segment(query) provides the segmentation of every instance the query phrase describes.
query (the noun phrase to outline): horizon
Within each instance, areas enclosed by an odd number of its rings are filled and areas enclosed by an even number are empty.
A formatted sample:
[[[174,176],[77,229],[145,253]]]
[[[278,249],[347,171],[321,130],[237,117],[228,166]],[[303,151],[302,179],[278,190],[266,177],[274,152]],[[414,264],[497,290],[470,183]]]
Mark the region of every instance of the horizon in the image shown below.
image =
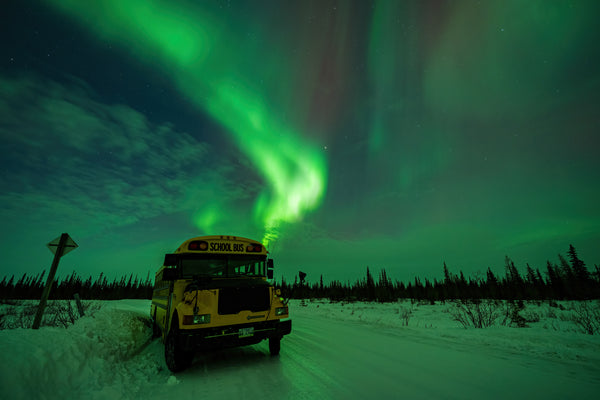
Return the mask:
[[[414,275],[407,278],[398,278],[390,274],[386,268],[373,268],[367,265],[355,278],[348,277],[347,279],[331,278],[325,273],[305,277],[305,284],[317,284],[323,277],[323,283],[328,285],[335,281],[343,284],[347,283],[354,284],[365,279],[367,268],[377,283],[380,274],[385,270],[386,275],[392,282],[406,284],[414,283],[418,279],[423,283],[427,281],[432,282],[444,282],[444,264],[447,268],[451,276],[458,277],[465,272],[461,269],[454,269],[445,262],[440,268],[441,273],[432,276]],[[152,282],[156,271],[149,270],[144,274],[132,272],[125,272],[119,275],[115,273],[111,276],[102,271],[98,271],[93,274],[83,274],[74,269],[69,271],[61,270],[60,265],[55,277],[55,281],[60,282],[67,279],[73,274],[84,281],[90,278],[94,283],[102,276],[111,282],[132,277],[143,283],[148,277]],[[20,273],[6,274],[0,277],[2,281],[14,278],[15,283],[25,275],[32,278],[37,278],[43,273],[42,283],[46,283],[48,267],[35,273],[26,272]],[[526,264],[521,266],[510,256],[506,255],[514,264],[520,275],[525,278],[526,269],[528,265],[535,271],[539,271],[542,277],[547,281],[549,280],[546,263],[543,267]],[[275,268],[274,282],[281,284],[284,280],[288,285],[297,280],[301,269],[287,276],[279,274]],[[467,281],[486,280],[487,268],[464,274]],[[489,267],[490,271],[498,278],[508,274],[505,257],[505,265],[501,267]],[[599,264],[586,262],[574,246],[579,259],[584,262],[585,268],[593,275]],[[557,260],[546,260],[554,266],[560,268],[558,255],[568,259],[568,252],[563,253],[557,253]]]

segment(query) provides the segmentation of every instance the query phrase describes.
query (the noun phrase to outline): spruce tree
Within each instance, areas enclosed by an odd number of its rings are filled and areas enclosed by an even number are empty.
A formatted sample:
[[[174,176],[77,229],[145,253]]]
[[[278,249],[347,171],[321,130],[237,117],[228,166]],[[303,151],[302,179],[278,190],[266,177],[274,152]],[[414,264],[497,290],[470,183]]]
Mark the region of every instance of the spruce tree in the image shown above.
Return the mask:
[[[536,273],[527,262],[526,266],[527,271],[526,275],[527,279],[527,283],[528,289],[526,295],[529,299],[539,298],[539,286]]]
[[[375,300],[375,285],[374,280],[371,274],[368,266],[367,265],[366,276],[366,296],[369,301]]]
[[[573,245],[570,245],[568,253],[575,278],[575,285],[577,293],[577,297],[585,299],[589,298],[592,294],[593,288],[592,283],[591,276],[584,262],[580,260],[575,249]]]
[[[443,263],[444,281],[446,284],[450,284],[452,281],[451,275],[450,274],[445,261]]]
[[[489,267],[488,267],[486,275],[487,275],[487,279],[485,285],[487,288],[487,296],[494,299],[498,299],[500,294],[499,293],[499,283],[497,278],[494,274]]]
[[[588,282],[590,279],[590,274],[586,267],[584,261],[580,260],[573,245],[570,245],[569,252],[568,252],[574,274],[577,280],[581,282]]]
[[[558,267],[554,266],[548,259],[547,264],[547,272],[548,278],[550,285],[550,298],[557,299],[564,299],[565,295],[564,294],[564,288],[562,280],[559,272],[558,271]]]

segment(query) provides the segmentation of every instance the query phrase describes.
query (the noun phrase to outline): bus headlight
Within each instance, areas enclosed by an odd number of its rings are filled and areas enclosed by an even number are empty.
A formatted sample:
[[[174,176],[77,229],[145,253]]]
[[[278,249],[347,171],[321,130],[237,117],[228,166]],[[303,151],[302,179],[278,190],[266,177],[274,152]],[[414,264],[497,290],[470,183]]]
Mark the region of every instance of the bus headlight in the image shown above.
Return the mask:
[[[211,319],[211,315],[209,314],[204,314],[202,315],[187,315],[183,316],[183,324],[185,325],[202,324],[206,324],[210,323]]]
[[[275,311],[276,316],[287,315],[288,313],[288,307],[277,307]]]

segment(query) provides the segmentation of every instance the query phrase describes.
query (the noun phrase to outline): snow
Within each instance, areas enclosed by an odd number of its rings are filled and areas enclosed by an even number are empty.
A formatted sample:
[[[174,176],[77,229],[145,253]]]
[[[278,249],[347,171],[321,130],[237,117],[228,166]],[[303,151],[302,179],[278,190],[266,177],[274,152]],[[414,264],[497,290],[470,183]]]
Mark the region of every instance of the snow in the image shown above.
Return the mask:
[[[465,329],[451,317],[453,306],[449,303],[432,305],[404,301],[396,303],[331,303],[327,301],[291,301],[290,308],[293,322],[292,333],[283,339],[281,355],[276,358],[269,357],[267,343],[197,355],[191,368],[175,376],[165,366],[162,342],[152,339],[148,318],[150,302],[146,300],[98,301],[99,309],[67,328],[43,327],[38,330],[20,328],[0,331],[0,399],[60,399],[207,398],[293,398],[297,399],[330,398],[480,398],[596,398],[600,391],[600,335],[586,335],[569,319],[571,303],[561,303],[564,309],[551,307],[546,303],[529,303],[522,313],[537,321],[524,328],[497,325],[484,329]]]
[[[318,309],[319,314],[331,319],[362,322],[370,325],[403,329],[404,334],[470,346],[499,349],[505,352],[522,353],[537,357],[595,363],[600,366],[600,336],[585,335],[569,318],[574,302],[560,302],[563,309],[556,307],[551,307],[546,303],[528,303],[522,315],[539,317],[540,322],[528,323],[528,328],[520,328],[501,326],[499,322],[494,326],[484,329],[466,329],[460,324],[452,319],[451,312],[454,307],[451,303],[430,305],[426,302],[416,303],[405,301],[397,303],[333,303],[317,301],[304,303],[307,307],[298,307],[295,314],[299,316],[310,316]],[[409,312],[407,327],[405,315]]]
[[[57,398],[119,398],[135,391],[141,382],[140,378],[149,376],[159,370],[155,361],[139,353],[150,343],[150,336],[146,315],[149,309],[149,301],[131,301],[103,302],[101,309],[89,317],[83,317],[67,329],[60,327],[43,327],[38,330],[24,329],[4,330],[0,332],[0,385],[6,398],[18,399],[25,398],[52,399]],[[135,357],[136,363],[129,362]]]

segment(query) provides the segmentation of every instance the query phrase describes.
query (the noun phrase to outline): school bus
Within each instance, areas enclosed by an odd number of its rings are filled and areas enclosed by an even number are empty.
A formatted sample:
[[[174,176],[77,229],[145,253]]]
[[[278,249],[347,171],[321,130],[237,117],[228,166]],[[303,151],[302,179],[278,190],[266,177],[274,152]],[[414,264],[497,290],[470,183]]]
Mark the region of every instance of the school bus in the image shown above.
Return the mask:
[[[269,258],[266,249],[260,242],[243,237],[214,235],[191,238],[182,243],[173,254],[165,254],[165,261],[156,274],[150,314],[152,319],[154,337],[161,337],[165,347],[165,358],[168,368],[175,373],[188,367],[197,351],[256,344],[268,338],[270,355],[277,356],[280,351],[280,340],[292,331],[287,303],[269,281],[273,279],[273,260]]]

